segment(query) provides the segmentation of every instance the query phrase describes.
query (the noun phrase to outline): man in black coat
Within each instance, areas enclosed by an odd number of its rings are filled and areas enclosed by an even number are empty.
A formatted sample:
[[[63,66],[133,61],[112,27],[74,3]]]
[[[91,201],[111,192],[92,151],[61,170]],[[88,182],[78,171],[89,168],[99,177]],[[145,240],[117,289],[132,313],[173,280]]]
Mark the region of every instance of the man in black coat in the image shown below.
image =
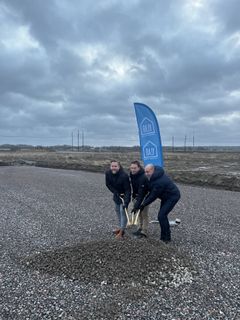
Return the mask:
[[[158,219],[160,224],[161,230],[161,235],[160,239],[165,242],[171,241],[171,236],[170,227],[168,219],[168,215],[172,210],[180,198],[180,192],[178,188],[169,177],[165,174],[163,168],[150,164],[145,167],[145,173],[149,181],[148,186],[149,193],[143,202],[138,208],[134,207],[135,211],[140,207],[141,212],[145,207],[149,205],[157,199],[161,199],[161,203],[160,208],[158,215]]]
[[[136,160],[131,163],[130,168],[130,181],[132,188],[132,198],[134,205],[134,207],[139,207],[141,204],[147,192],[147,187],[148,181],[144,170],[139,161]],[[139,238],[143,238],[147,237],[148,223],[148,216],[149,206],[146,206],[141,212],[139,216],[138,230],[135,232],[132,233]],[[136,210],[132,210],[133,213]]]
[[[115,210],[117,214],[119,222],[119,228],[116,230],[114,232],[117,238],[123,238],[125,230],[127,223],[127,219],[125,211],[128,207],[131,200],[131,190],[129,178],[127,173],[123,169],[118,161],[113,160],[110,165],[110,169],[105,174],[107,188],[113,193],[113,200],[115,204]],[[123,203],[121,199],[121,198],[123,198]]]

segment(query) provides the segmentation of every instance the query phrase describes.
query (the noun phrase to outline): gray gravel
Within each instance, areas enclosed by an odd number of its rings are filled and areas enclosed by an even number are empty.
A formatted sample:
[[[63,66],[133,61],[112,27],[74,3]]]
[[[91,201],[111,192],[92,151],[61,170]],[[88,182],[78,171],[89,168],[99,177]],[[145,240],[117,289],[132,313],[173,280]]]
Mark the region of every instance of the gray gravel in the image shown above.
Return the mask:
[[[132,237],[129,229],[125,241],[116,241],[111,234],[116,222],[111,197],[104,185],[104,176],[101,174],[30,167],[0,167],[0,293],[0,319],[133,319],[240,319],[239,276],[240,193],[179,185],[183,197],[170,217],[183,220],[180,226],[172,229],[172,243],[167,245],[159,241],[159,226],[150,225],[149,240],[137,240]],[[157,204],[151,206],[150,215],[155,220]]]

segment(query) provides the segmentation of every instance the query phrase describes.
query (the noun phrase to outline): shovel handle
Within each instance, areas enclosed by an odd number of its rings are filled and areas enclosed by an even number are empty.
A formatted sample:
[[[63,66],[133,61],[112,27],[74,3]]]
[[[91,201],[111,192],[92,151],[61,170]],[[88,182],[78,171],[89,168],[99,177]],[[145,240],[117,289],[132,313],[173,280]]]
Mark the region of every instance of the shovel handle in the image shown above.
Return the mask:
[[[140,214],[140,210],[138,210],[134,219],[133,224],[135,225],[139,224],[136,222],[138,222],[139,214]]]

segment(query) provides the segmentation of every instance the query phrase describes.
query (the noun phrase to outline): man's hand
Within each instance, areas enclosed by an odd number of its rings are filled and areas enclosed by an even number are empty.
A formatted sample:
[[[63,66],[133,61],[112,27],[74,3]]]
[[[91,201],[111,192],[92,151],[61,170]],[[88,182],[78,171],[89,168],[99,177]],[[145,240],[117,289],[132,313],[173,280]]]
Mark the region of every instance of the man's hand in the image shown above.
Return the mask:
[[[139,208],[140,212],[142,212],[144,210],[145,206],[143,205],[142,204]]]
[[[131,212],[132,213],[135,215],[138,210],[137,208],[133,208]]]

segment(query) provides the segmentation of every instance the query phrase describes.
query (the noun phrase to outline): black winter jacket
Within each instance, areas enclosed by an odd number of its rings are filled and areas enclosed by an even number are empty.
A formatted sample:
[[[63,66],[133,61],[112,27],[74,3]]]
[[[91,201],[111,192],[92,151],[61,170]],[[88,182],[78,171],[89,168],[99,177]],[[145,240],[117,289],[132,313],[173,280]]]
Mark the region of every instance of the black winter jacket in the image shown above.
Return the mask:
[[[139,172],[136,174],[134,174],[130,173],[130,180],[132,188],[132,198],[136,200],[135,206],[133,207],[139,207],[143,200],[145,196],[148,192],[148,180],[146,176],[145,175],[144,169],[141,168]]]
[[[132,197],[135,199],[139,193],[140,190],[143,185],[146,185],[147,181],[147,176],[146,178],[145,173],[143,169],[141,168],[139,172],[135,174],[130,173],[130,180],[132,188]]]
[[[162,200],[175,199],[179,199],[180,197],[180,192],[178,188],[170,178],[165,174],[163,169],[159,166],[155,166],[155,170],[148,183],[148,187],[149,193],[147,197],[145,199],[142,206],[146,206],[150,204],[158,198]]]
[[[116,204],[122,204],[122,200],[118,196],[123,195],[125,205],[128,206],[131,200],[131,190],[129,178],[127,173],[121,168],[120,169],[116,174],[113,174],[111,170],[106,171],[105,177],[106,181],[106,185],[109,190],[113,193],[113,199]]]

